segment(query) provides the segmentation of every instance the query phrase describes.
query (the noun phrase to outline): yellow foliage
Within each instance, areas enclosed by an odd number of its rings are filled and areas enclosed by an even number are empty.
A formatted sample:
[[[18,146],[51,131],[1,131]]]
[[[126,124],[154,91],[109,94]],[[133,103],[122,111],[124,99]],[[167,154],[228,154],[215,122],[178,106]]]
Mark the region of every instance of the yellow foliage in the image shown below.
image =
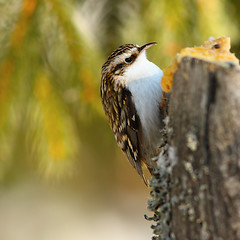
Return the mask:
[[[168,56],[172,56],[176,54],[179,50],[180,49],[180,45],[178,43],[174,42],[168,42],[170,43],[166,43],[164,47],[165,51]]]
[[[49,150],[50,154],[53,158],[53,159],[57,160],[64,159],[66,156],[66,147],[64,142],[60,139],[49,139]]]
[[[42,100],[47,98],[47,96],[48,98],[50,93],[51,87],[49,81],[45,76],[43,76],[39,78],[36,82],[34,90],[35,93],[38,98],[38,99],[42,99]]]
[[[22,15],[25,17],[30,17],[33,13],[36,7],[38,0],[25,0],[23,1],[22,10]]]
[[[22,9],[19,19],[17,22],[11,38],[11,43],[14,47],[18,47],[19,48],[23,40],[27,30],[28,26],[30,22],[29,19],[33,14],[36,7],[38,1],[36,0],[24,0],[23,2]]]
[[[81,99],[83,102],[90,103],[94,101],[95,100],[96,92],[94,88],[95,80],[94,81],[94,76],[89,68],[82,68],[79,73],[79,77],[83,85],[83,90],[81,94]]]
[[[64,128],[61,115],[59,111],[60,111],[55,99],[54,94],[51,88],[51,85],[48,79],[44,75],[36,80],[35,87],[34,91],[38,101],[41,103],[42,114],[43,116],[44,129],[48,146],[49,154],[51,155],[52,159],[57,161],[62,160],[66,158],[67,154],[65,143]]]
[[[0,102],[6,99],[6,98],[8,91],[10,80],[11,75],[13,71],[13,62],[7,59],[6,60],[5,59],[1,65],[0,70]]]

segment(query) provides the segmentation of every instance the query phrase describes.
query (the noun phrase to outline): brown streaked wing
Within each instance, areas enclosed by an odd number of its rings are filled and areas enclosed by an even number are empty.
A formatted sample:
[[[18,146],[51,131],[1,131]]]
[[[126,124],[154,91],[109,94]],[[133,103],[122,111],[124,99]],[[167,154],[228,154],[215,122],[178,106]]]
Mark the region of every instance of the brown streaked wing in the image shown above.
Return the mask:
[[[145,180],[142,170],[141,163],[140,140],[142,133],[141,123],[134,104],[132,100],[132,95],[130,91],[124,88],[119,93],[118,97],[119,113],[118,115],[120,116],[118,130],[115,134],[117,135],[117,141],[120,146],[127,156],[131,164],[137,171],[141,177]]]

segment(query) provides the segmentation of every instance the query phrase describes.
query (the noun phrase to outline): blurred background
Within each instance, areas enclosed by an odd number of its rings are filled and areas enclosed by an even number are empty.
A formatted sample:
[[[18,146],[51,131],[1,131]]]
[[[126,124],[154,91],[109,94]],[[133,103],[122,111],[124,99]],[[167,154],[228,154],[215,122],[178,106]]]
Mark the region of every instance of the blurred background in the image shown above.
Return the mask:
[[[146,204],[150,192],[118,148],[106,120],[102,109],[99,90],[102,65],[110,53],[121,44],[134,43],[141,45],[155,40],[159,43],[148,51],[148,58],[162,68],[170,64],[173,57],[182,47],[199,45],[211,36],[218,37],[223,35],[231,37],[232,50],[239,57],[240,43],[240,1],[228,0],[147,0],[0,0],[0,121],[0,240],[55,240],[132,239],[151,239],[152,231],[149,223],[142,216],[147,213]]]

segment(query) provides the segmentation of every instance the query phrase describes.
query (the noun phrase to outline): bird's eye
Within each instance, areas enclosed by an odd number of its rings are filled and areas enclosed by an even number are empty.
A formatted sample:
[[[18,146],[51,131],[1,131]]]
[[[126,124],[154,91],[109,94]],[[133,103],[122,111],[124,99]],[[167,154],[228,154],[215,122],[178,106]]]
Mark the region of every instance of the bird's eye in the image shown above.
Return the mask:
[[[127,63],[131,63],[133,59],[131,58],[133,57],[127,57],[129,58],[125,58],[125,62]]]

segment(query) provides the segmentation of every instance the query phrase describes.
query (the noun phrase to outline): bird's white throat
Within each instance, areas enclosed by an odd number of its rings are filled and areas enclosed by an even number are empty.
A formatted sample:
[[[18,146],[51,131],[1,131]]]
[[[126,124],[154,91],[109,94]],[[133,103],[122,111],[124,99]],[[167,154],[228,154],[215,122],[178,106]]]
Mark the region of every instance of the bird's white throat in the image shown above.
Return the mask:
[[[134,62],[129,66],[127,68],[124,74],[124,79],[126,84],[128,85],[129,82],[134,81],[135,81],[146,78],[150,78],[155,75],[159,77],[159,83],[160,81],[162,76],[162,72],[160,68],[153,63],[151,62],[147,59],[145,51],[144,52],[140,54]]]

